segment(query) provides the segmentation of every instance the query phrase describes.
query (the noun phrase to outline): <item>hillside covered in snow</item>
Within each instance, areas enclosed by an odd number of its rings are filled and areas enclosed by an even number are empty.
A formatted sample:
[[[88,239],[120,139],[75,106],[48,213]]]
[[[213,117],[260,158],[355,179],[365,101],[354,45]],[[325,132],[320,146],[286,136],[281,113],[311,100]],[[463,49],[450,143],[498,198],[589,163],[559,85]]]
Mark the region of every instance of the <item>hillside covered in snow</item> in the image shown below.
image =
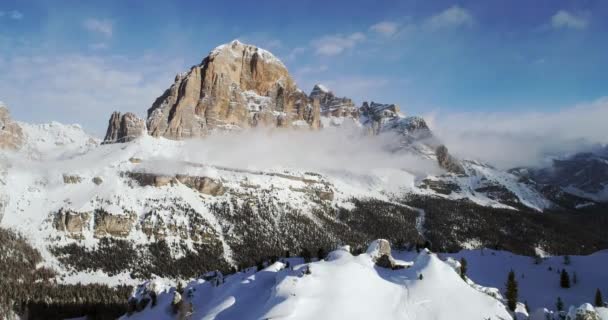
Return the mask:
[[[90,136],[78,125],[22,123],[11,119],[7,106],[0,106],[0,228],[8,252],[18,252],[0,258],[10,262],[10,273],[23,269],[23,273],[8,280],[16,286],[25,279],[48,290],[75,290],[74,296],[61,296],[64,304],[79,298],[84,284],[118,301],[127,289],[153,277],[170,284],[180,279],[195,279],[208,272],[233,273],[234,269],[246,270],[221,279],[221,287],[208,279],[190,283],[194,316],[203,319],[233,319],[236,314],[248,313],[254,318],[333,318],[434,319],[509,318],[500,296],[492,296],[480,286],[501,287],[507,268],[517,268],[540,252],[547,255],[593,255],[580,258],[590,265],[579,269],[581,284],[561,297],[573,306],[585,303],[591,281],[607,281],[594,265],[606,262],[602,250],[608,248],[604,176],[593,174],[605,165],[605,156],[573,157],[554,162],[558,170],[522,168],[505,171],[479,161],[455,158],[421,117],[408,115],[396,105],[365,101],[359,108],[348,97],[339,97],[324,85],[316,85],[309,95],[297,87],[283,63],[267,51],[235,40],[215,49],[199,64],[176,76],[175,81],[152,105],[145,120],[131,113],[112,113],[104,140]],[[477,265],[495,264],[487,274],[471,267],[471,284],[459,278],[451,261],[425,251],[417,257],[402,257],[400,270],[378,269],[371,254],[356,255],[346,250],[333,251],[327,259],[307,265],[294,258],[272,263],[258,273],[249,267],[292,253],[325,252],[347,245],[358,253],[378,238],[386,239],[404,251],[427,246],[430,250],[465,256]],[[549,307],[555,297],[522,284],[522,294],[534,308]],[[15,304],[21,313],[48,307],[48,298],[31,301],[9,296],[0,306]],[[549,278],[544,267],[558,268],[550,257],[536,269],[524,267],[539,284]],[[173,299],[170,287],[154,288],[161,305]],[[167,312],[146,308],[132,317],[154,318]],[[493,248],[488,259],[474,256],[483,248]],[[127,307],[117,302],[114,311]],[[472,308],[458,308],[470,302]]]

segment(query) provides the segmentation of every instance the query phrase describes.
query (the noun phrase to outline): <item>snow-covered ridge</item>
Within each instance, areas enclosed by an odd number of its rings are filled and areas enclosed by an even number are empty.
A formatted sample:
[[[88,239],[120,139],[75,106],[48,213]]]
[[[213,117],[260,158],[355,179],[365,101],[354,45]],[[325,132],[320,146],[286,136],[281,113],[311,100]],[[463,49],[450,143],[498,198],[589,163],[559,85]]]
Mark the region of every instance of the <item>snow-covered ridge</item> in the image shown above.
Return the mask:
[[[25,138],[25,142],[20,151],[27,153],[35,157],[40,157],[44,158],[51,157],[59,157],[62,153],[66,155],[85,152],[95,147],[100,143],[99,139],[93,137],[85,132],[80,125],[75,124],[71,125],[67,125],[56,122],[41,124],[32,124],[19,122],[19,126],[22,128]]]
[[[235,319],[245,317],[249,319],[427,319],[444,319],[465,320],[481,318],[486,319],[513,319],[500,301],[480,291],[463,281],[451,266],[442,261],[434,254],[423,251],[412,262],[403,262],[408,268],[397,270],[385,269],[376,265],[370,254],[352,255],[346,247],[330,253],[325,260],[306,264],[299,258],[283,259],[257,272],[254,268],[225,277],[218,274],[191,282],[179,296],[182,308],[178,308],[176,313],[183,312],[197,319]],[[174,289],[155,280],[145,284],[136,299],[142,299],[142,293],[154,291],[157,296],[157,307],[149,307],[122,319],[171,319],[171,305],[177,295]]]

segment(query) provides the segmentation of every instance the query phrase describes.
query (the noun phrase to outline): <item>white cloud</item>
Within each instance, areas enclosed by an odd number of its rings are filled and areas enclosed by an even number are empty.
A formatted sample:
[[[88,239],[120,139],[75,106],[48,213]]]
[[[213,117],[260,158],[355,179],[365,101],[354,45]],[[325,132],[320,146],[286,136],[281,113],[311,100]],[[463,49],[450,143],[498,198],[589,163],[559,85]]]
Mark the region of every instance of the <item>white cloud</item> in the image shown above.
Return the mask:
[[[111,20],[105,19],[100,19],[91,18],[84,20],[83,25],[85,29],[91,32],[98,33],[108,38],[112,36],[113,32],[113,24]]]
[[[461,27],[469,27],[474,25],[475,21],[473,17],[469,11],[465,9],[458,6],[453,6],[439,13],[428,18],[425,24],[428,28],[433,29],[439,29]]]
[[[22,19],[24,16],[20,11],[14,10],[12,11],[11,11],[9,15],[11,19],[18,20]]]
[[[295,74],[307,75],[308,74],[316,74],[324,72],[328,70],[328,66],[326,65],[306,65],[295,70]]]
[[[25,16],[20,11],[16,10],[13,10],[8,12],[2,11],[0,11],[0,18],[2,18],[6,16],[11,19],[15,20],[19,20],[23,18]]]
[[[394,22],[387,21],[383,21],[373,25],[369,29],[384,36],[391,36],[395,34],[398,30],[400,25]]]
[[[183,69],[183,63],[165,58],[146,56],[134,58],[89,56],[76,54],[60,56],[33,55],[8,58],[0,67],[0,99],[6,102],[17,120],[40,122],[58,121],[66,123],[79,123],[86,129],[100,136],[105,132],[109,115],[113,110],[128,111],[142,115],[157,97],[171,84],[176,70]]]
[[[246,132],[211,135],[205,138],[186,141],[181,156],[185,159],[195,159],[200,162],[231,167],[262,168],[294,168],[334,173],[347,171],[362,174],[366,184],[370,182],[368,175],[372,172],[387,169],[406,169],[410,172],[423,175],[441,172],[434,160],[426,159],[407,153],[391,152],[389,146],[394,146],[399,140],[398,134],[388,134],[377,136],[366,135],[359,127],[346,125],[339,129],[326,129],[317,131],[299,130],[250,130]],[[168,166],[164,163],[159,163],[156,167],[167,173],[176,170],[175,166]],[[230,152],[226,152],[226,146],[231,146]],[[352,176],[354,183],[358,177]]]
[[[338,55],[346,50],[354,47],[358,44],[364,41],[366,38],[364,34],[360,32],[356,32],[349,35],[343,35],[339,34],[335,35],[328,35],[312,41],[311,44],[314,49],[317,55],[332,56]]]
[[[567,28],[580,30],[584,29],[588,26],[589,22],[588,18],[581,15],[575,15],[565,10],[561,10],[551,17],[551,26],[556,29]]]
[[[108,48],[108,47],[107,43],[101,42],[99,43],[94,43],[90,45],[89,46],[90,49],[95,50],[103,50]]]
[[[285,61],[292,61],[294,60],[300,55],[307,51],[307,48],[303,47],[294,47],[285,57]]]
[[[502,168],[511,168],[519,166],[538,165],[544,165],[548,155],[557,155],[584,151],[596,145],[608,144],[608,130],[605,123],[608,118],[608,96],[591,103],[577,105],[572,107],[557,111],[510,113],[482,113],[440,114],[426,117],[431,127],[455,155],[463,158],[478,159]]]

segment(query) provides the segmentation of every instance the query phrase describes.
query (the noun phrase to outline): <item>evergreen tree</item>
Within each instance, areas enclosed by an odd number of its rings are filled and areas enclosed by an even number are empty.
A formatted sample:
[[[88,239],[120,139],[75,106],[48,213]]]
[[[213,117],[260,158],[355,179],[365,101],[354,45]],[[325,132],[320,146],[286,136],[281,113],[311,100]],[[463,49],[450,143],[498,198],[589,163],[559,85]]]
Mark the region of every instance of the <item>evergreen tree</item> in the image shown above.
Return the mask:
[[[420,274],[418,278],[419,280],[423,280],[424,276],[423,278],[423,274]]]
[[[511,270],[508,275],[508,279],[506,285],[506,295],[508,308],[512,311],[515,311],[518,295],[518,286],[517,282],[515,278],[515,274],[513,270]]]
[[[570,277],[568,273],[564,268],[561,272],[560,281],[560,286],[563,288],[570,288]]]
[[[599,307],[603,307],[604,306],[604,302],[603,299],[602,294],[599,288],[596,291],[595,296],[595,300],[594,302],[595,306]]]
[[[319,248],[317,252],[317,257],[319,261],[325,259],[326,255],[326,253],[324,249],[323,248]]]
[[[564,305],[562,299],[561,301],[561,297],[558,297],[557,300],[556,307],[557,311],[563,311]]]
[[[304,248],[300,254],[302,258],[303,258],[305,263],[309,263],[311,260],[312,255],[308,249],[309,248]]]
[[[467,268],[468,264],[466,259],[464,257],[460,259],[460,265],[461,263],[460,271],[460,275],[463,280],[466,279],[466,274],[468,269]]]
[[[566,255],[562,258],[564,259],[563,262],[564,265],[570,265],[571,261],[571,260],[569,255]]]
[[[183,294],[184,290],[182,282],[183,281],[179,281],[177,286],[176,290],[179,294]]]
[[[264,269],[264,265],[263,261],[259,261],[257,264],[256,268],[258,272],[263,270]]]

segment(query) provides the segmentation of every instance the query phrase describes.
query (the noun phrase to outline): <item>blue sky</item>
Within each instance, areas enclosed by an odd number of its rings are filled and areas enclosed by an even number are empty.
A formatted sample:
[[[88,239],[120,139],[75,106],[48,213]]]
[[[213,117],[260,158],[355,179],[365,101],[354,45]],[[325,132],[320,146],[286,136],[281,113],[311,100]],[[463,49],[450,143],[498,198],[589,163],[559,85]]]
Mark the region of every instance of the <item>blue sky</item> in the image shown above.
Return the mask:
[[[8,104],[15,118],[23,121],[80,123],[91,132],[102,135],[111,110],[132,111],[143,116],[153,101],[172,81],[175,74],[200,61],[212,48],[236,38],[266,48],[283,60],[302,89],[308,92],[316,82],[324,83],[338,94],[354,98],[358,103],[365,100],[399,104],[406,114],[476,112],[554,112],[576,104],[595,101],[608,94],[608,1],[551,1],[251,1],[20,1],[3,0],[0,4],[0,100]]]

